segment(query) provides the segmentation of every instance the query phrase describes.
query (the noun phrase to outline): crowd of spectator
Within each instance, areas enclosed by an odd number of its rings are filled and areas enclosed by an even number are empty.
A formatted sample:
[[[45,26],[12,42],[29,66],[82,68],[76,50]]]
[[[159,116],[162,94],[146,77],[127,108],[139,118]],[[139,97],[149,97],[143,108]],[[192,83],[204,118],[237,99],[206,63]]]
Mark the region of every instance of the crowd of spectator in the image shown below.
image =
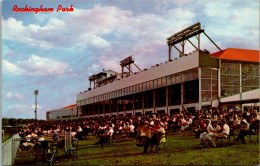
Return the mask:
[[[184,108],[179,112],[175,112],[170,115],[164,114],[150,114],[118,116],[87,118],[82,118],[75,120],[51,121],[45,121],[29,125],[28,125],[19,132],[21,137],[32,138],[47,134],[52,134],[54,138],[58,135],[67,131],[71,131],[71,136],[79,139],[83,139],[90,133],[97,136],[99,138],[96,143],[97,145],[101,144],[102,145],[109,140],[112,136],[126,135],[133,138],[137,138],[137,135],[148,137],[152,140],[152,133],[170,131],[182,134],[188,129],[194,132],[196,138],[200,138],[200,145],[204,145],[206,143],[216,145],[216,139],[219,137],[227,138],[231,131],[233,132],[238,129],[240,131],[236,140],[237,141],[241,140],[242,143],[245,143],[244,135],[249,134],[250,127],[256,122],[260,120],[259,112],[252,107],[250,107],[247,111],[243,111],[239,108],[221,109],[223,108],[205,108],[198,111],[189,111]],[[144,130],[146,126],[153,132],[151,133]]]

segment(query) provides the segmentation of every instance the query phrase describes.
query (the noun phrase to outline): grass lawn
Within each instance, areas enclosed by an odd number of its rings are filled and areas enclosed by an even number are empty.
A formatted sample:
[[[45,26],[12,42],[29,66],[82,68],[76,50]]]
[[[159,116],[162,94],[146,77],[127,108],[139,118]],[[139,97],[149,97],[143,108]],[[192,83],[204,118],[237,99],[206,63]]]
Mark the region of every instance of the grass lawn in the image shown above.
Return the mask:
[[[2,138],[2,143],[3,143],[14,135],[13,133],[5,133],[4,138]]]
[[[104,149],[99,146],[93,145],[98,139],[93,136],[89,136],[87,140],[79,141],[78,158],[68,158],[62,157],[64,153],[59,152],[59,162],[54,165],[192,165],[190,164],[199,165],[259,165],[259,145],[256,141],[256,136],[252,136],[252,138],[255,142],[250,143],[248,138],[246,139],[247,143],[246,146],[240,143],[236,143],[231,139],[231,145],[228,145],[228,140],[224,140],[223,144],[216,148],[209,146],[201,147],[197,145],[199,143],[199,139],[195,139],[194,133],[188,131],[183,135],[171,133],[167,135],[166,151],[162,150],[148,154],[143,154],[143,148],[137,147],[134,139],[130,138],[124,138],[118,139],[111,145],[105,145]],[[29,162],[29,157],[24,157],[25,153],[16,159],[16,164],[24,164]]]

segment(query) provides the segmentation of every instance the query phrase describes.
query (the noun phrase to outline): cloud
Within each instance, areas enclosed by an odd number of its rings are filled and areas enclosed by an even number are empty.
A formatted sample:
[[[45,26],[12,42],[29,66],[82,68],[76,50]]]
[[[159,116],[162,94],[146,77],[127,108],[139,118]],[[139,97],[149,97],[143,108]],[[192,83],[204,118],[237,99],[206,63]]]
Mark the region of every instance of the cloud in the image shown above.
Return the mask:
[[[35,108],[35,105],[33,104],[15,104],[11,106],[10,106],[4,110],[3,111],[3,117],[10,118],[34,118],[35,114],[34,112]],[[45,114],[45,111],[41,111],[45,108],[43,106],[38,104],[37,107],[37,113],[38,117],[42,118],[46,116],[42,115],[43,114]]]
[[[18,68],[15,64],[11,63],[6,60],[2,60],[3,70],[3,74],[12,74],[17,75],[22,73],[21,69]]]
[[[9,74],[19,75],[21,74],[29,76],[38,76],[43,75],[41,76],[48,75],[54,75],[56,76],[65,74],[70,73],[73,71],[70,69],[68,64],[58,61],[46,58],[44,58],[34,55],[32,55],[27,59],[16,62],[18,63],[16,64],[11,63],[6,60],[3,60],[3,72]]]
[[[24,95],[22,94],[17,93],[9,91],[7,92],[5,92],[4,97],[8,99],[9,100],[23,100],[24,99]]]
[[[27,109],[35,109],[35,104],[21,105],[17,104],[19,105],[15,105],[11,108],[18,110]],[[37,109],[42,109],[43,107],[44,106],[38,105],[37,104]]]
[[[91,66],[87,67],[87,69],[89,76],[94,74],[98,74],[96,73],[101,72],[101,66],[96,64],[92,64]]]
[[[259,37],[258,39],[259,33],[259,10],[257,1],[251,0],[253,1],[240,1],[240,3],[236,0],[224,1],[226,0],[217,0],[219,1],[214,1],[204,4],[204,9],[202,12],[211,20],[208,24],[206,30],[221,39],[221,44],[227,47],[235,47],[253,49],[258,49]]]
[[[10,57],[15,56],[15,52],[12,50],[6,45],[2,45],[2,49],[3,57]]]

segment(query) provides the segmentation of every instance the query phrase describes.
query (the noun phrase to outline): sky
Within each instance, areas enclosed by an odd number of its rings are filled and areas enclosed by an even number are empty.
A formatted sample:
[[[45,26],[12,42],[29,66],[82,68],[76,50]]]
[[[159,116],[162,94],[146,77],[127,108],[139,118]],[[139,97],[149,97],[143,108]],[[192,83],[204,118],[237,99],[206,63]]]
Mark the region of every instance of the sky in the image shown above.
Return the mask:
[[[120,60],[132,55],[137,65],[142,69],[168,60],[168,47],[166,41],[168,37],[185,28],[198,22],[202,24],[205,31],[221,49],[232,48],[241,48],[259,50],[259,0],[254,0],[83,0],[2,0],[2,117],[13,118],[34,118],[35,102],[34,90],[40,90],[37,99],[37,118],[46,120],[46,111],[56,109],[70,105],[75,104],[77,94],[88,89],[89,85],[88,76],[110,69],[120,73]],[[54,8],[54,12],[40,12],[36,14],[29,12],[12,12],[14,5],[24,9],[25,5],[38,8],[42,5],[46,8]],[[201,48],[208,50],[212,53],[219,50],[203,35],[201,35]],[[59,5],[66,7],[73,5],[74,12],[55,12]],[[187,44],[186,54],[194,49]],[[172,50],[173,58],[178,56],[178,51]],[[191,40],[196,44],[196,38]]]

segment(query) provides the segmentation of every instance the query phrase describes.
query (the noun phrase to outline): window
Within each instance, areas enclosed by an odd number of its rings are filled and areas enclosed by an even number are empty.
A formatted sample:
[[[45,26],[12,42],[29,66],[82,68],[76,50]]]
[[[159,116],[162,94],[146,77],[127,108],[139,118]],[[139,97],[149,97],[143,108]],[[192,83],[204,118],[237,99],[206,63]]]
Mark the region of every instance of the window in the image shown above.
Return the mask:
[[[171,76],[167,76],[167,85],[172,85],[173,84],[172,81],[172,74]]]
[[[155,88],[153,86],[153,81],[154,80],[150,81],[150,89],[151,89]]]
[[[133,86],[132,86],[130,87],[129,88],[129,94],[133,94]]]
[[[218,79],[218,70],[216,70],[212,69],[212,79]]]
[[[158,80],[156,80],[158,79],[154,80],[154,88],[155,90],[158,86],[157,83],[158,85]]]
[[[147,89],[147,84],[145,83],[143,83],[143,91],[146,91]]]
[[[202,102],[203,102],[211,100],[211,91],[202,91],[201,94],[202,92],[201,96],[202,94],[201,98]]]
[[[212,90],[218,90],[218,80],[212,80]]]
[[[125,94],[125,89],[121,89],[121,96],[124,96]]]
[[[201,68],[201,78],[211,78],[211,69],[209,68]]]
[[[162,79],[160,78],[156,80],[158,80],[158,85],[157,86],[158,88],[162,86]]]
[[[202,79],[201,82],[201,86],[202,90],[211,90],[211,79]]]
[[[162,86],[166,86],[167,84],[166,80],[167,82],[167,77],[163,77],[162,80]]]
[[[176,82],[174,83],[178,84],[176,83],[181,83],[181,74],[180,73],[175,75]]]

